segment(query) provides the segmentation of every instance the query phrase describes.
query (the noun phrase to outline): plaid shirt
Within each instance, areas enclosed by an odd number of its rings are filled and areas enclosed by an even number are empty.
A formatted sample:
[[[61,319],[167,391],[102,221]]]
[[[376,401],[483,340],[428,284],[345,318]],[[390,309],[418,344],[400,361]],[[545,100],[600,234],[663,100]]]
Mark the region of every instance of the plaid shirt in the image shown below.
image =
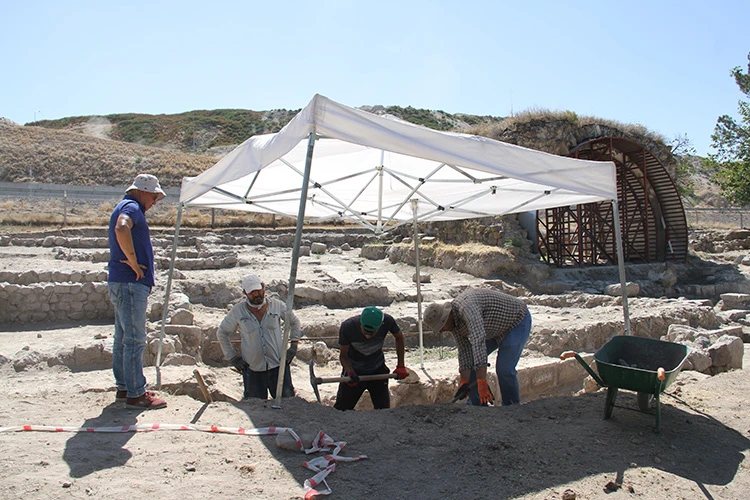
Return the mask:
[[[487,356],[486,339],[495,339],[500,343],[508,333],[521,322],[528,312],[526,304],[517,298],[492,289],[477,289],[466,289],[452,301],[452,310],[455,326],[452,332],[458,348],[459,370],[470,369],[487,365]]]

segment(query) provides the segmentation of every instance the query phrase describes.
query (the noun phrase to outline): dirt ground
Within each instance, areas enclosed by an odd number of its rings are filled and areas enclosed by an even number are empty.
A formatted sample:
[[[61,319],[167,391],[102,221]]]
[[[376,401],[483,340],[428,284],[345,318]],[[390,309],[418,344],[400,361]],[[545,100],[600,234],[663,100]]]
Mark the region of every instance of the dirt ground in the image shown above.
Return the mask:
[[[306,481],[316,475],[302,463],[324,454],[288,449],[289,427],[309,445],[319,431],[346,445],[338,454],[344,457],[368,457],[357,461],[341,461],[327,479],[332,498],[365,499],[501,498],[506,499],[636,498],[655,499],[746,499],[750,490],[750,370],[737,370],[710,377],[692,372],[682,372],[661,398],[661,433],[654,432],[656,416],[636,411],[636,394],[621,390],[611,420],[602,420],[606,391],[540,399],[511,407],[477,407],[445,403],[399,406],[388,410],[339,412],[330,406],[335,384],[324,387],[322,405],[316,402],[309,383],[308,366],[296,359],[291,368],[298,395],[273,408],[273,401],[205,402],[170,389],[174,383],[191,378],[194,366],[164,367],[158,371],[168,408],[142,412],[118,408],[114,403],[114,387],[110,369],[72,371],[64,366],[41,366],[15,373],[11,363],[0,363],[0,498],[186,498],[304,498]],[[111,335],[111,323],[40,325],[0,325],[0,353],[8,359],[25,347],[54,350],[79,343],[98,335]],[[300,267],[300,279],[314,279],[322,265],[333,276],[343,276],[352,263],[360,274],[392,277],[394,287],[409,282],[413,267],[336,256],[331,262],[311,260]],[[0,270],[101,269],[103,264],[53,260],[51,249],[0,247]],[[261,265],[264,278],[288,279],[288,259],[269,251],[259,262],[247,255],[243,267],[192,274],[231,282]],[[456,360],[432,350],[422,370],[417,350],[408,353],[407,364],[422,381],[455,377]],[[478,283],[482,280],[463,274],[434,269],[434,279],[423,291],[429,301],[443,298],[441,283]],[[228,393],[241,391],[239,378],[229,368],[202,366],[197,367]],[[197,307],[195,321],[219,321],[222,311]],[[270,426],[279,435],[247,435]],[[585,312],[578,310],[565,317],[585,322]],[[155,367],[145,369],[150,383],[158,380]],[[319,311],[309,310],[301,320],[314,322]],[[316,375],[333,375],[333,366]],[[338,311],[342,318],[357,311]],[[83,428],[90,432],[66,432]]]

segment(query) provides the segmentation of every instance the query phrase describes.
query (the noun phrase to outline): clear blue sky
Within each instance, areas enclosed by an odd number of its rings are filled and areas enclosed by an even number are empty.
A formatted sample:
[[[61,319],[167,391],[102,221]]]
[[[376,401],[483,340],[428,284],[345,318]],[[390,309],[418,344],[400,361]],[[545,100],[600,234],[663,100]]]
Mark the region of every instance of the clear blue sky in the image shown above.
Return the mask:
[[[616,2],[588,1],[501,1],[385,0],[377,2],[332,0],[300,1],[69,1],[1,0],[0,5],[0,115],[22,124],[42,119],[130,112],[168,114],[200,109],[236,108],[257,110],[302,108],[316,92],[349,106],[395,105],[483,115],[506,116],[526,110],[566,111],[643,126],[669,140],[685,133],[701,156],[710,152],[710,136],[720,114],[737,115],[737,102],[744,98],[729,73],[734,66],[747,67],[750,44],[750,1],[663,0]]]

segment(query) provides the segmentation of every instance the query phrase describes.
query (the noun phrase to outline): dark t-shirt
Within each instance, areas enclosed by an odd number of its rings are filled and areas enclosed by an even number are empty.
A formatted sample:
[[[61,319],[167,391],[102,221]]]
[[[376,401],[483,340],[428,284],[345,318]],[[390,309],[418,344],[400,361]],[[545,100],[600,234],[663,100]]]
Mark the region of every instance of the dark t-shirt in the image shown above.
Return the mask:
[[[348,354],[354,371],[359,375],[375,374],[385,363],[384,355],[382,350],[383,344],[388,333],[396,334],[400,332],[398,325],[392,316],[384,314],[383,324],[374,336],[368,340],[363,334],[360,327],[360,315],[345,320],[341,325],[339,335],[339,346],[349,345]]]

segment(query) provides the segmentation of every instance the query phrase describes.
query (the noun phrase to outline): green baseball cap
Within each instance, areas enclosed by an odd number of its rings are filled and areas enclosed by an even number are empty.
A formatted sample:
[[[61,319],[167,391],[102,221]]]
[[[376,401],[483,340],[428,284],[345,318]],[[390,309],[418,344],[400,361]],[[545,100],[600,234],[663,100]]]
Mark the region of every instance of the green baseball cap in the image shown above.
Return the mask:
[[[363,329],[369,333],[373,333],[377,331],[383,323],[384,313],[379,309],[373,306],[369,306],[364,309],[360,316],[360,322]]]

